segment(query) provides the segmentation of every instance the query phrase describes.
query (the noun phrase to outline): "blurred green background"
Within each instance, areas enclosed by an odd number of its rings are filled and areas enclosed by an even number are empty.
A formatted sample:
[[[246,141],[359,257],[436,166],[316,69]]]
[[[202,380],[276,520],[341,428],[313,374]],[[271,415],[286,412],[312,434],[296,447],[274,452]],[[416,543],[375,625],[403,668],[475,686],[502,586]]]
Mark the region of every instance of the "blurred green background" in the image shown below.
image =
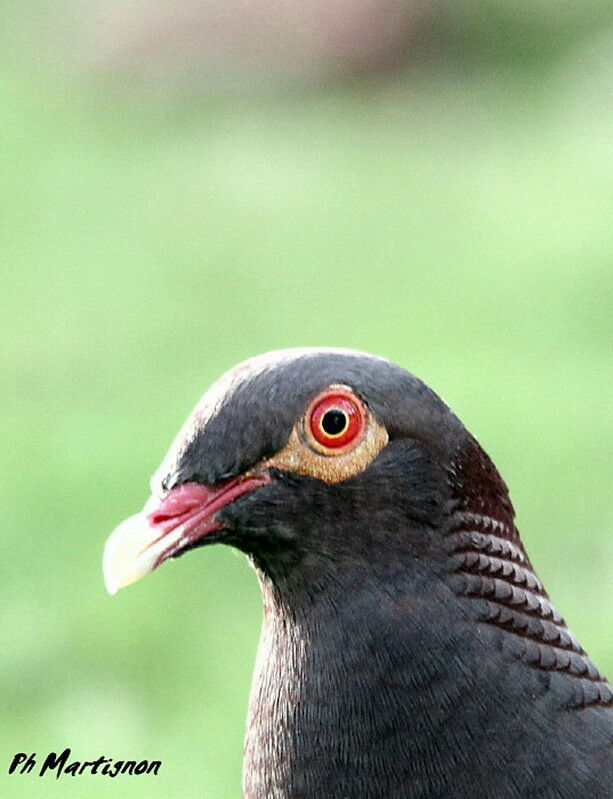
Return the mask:
[[[118,521],[138,510],[148,495],[147,481],[188,412],[211,382],[241,359],[272,348],[311,345],[345,346],[379,353],[415,372],[441,394],[483,443],[510,486],[525,544],[552,597],[598,666],[613,675],[612,465],[613,429],[613,12],[610,3],[528,2],[440,4],[423,16],[402,64],[390,70],[300,82],[269,79],[262,84],[171,81],[159,91],[155,80],[76,63],[62,38],[60,3],[50,3],[44,20],[31,4],[4,2],[0,67],[0,283],[2,403],[0,468],[3,544],[0,617],[1,793],[15,797],[239,797],[243,730],[261,614],[256,578],[243,558],[225,547],[195,551],[110,599],[100,574],[103,542]],[[12,753],[60,751],[68,745],[76,758],[162,759],[159,777],[52,779],[6,776]],[[70,7],[77,18],[88,5],[74,2]]]

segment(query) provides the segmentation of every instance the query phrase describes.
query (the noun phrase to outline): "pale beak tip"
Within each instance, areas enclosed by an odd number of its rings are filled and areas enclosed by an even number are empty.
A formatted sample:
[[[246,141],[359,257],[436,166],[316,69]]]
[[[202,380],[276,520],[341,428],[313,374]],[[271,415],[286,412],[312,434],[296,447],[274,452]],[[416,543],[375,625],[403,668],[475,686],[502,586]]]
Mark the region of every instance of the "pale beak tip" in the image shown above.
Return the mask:
[[[114,558],[108,556],[108,547],[103,560],[103,573],[104,583],[108,594],[112,596],[116,594],[122,586],[122,582],[118,573],[117,565]]]
[[[109,595],[114,596],[118,591],[121,587],[111,574],[110,575],[106,569],[104,571],[104,581],[106,589]]]
[[[111,535],[105,544],[103,560],[103,573],[106,590],[110,595],[114,595],[122,588],[141,578],[153,568],[153,560],[151,556],[143,553],[152,537],[152,532],[145,516],[142,512],[123,521]]]

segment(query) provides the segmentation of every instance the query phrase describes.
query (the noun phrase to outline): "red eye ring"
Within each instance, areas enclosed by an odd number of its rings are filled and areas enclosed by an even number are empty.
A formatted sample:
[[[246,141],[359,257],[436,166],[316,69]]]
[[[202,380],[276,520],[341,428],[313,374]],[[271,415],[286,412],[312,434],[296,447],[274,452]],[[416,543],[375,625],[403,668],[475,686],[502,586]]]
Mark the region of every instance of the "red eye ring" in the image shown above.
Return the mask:
[[[349,447],[363,434],[366,423],[366,413],[362,404],[349,390],[335,389],[320,394],[311,404],[306,416],[309,431],[317,443],[327,449],[332,449],[336,451]]]

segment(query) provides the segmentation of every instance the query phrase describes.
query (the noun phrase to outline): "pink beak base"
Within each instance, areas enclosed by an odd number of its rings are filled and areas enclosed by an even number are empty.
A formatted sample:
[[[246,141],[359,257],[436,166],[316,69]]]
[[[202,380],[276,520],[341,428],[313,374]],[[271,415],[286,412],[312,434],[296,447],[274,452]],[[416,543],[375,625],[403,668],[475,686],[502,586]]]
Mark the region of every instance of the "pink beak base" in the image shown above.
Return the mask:
[[[267,472],[259,472],[240,476],[212,486],[195,483],[186,483],[172,489],[162,497],[152,496],[140,512],[122,522],[113,532],[106,542],[103,561],[104,578],[108,592],[113,595],[122,587],[136,581],[199,539],[224,526],[215,520],[215,514],[239,497],[269,483],[271,478]]]

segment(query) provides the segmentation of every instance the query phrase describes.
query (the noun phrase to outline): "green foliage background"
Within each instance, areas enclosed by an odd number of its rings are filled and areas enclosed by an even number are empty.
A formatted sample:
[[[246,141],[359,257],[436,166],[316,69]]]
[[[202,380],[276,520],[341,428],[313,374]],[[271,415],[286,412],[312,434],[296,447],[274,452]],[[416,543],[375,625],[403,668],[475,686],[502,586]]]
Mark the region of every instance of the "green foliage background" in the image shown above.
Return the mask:
[[[218,374],[247,356],[273,348],[306,345],[346,346],[382,354],[415,372],[439,391],[489,451],[511,488],[524,541],[551,595],[596,663],[613,674],[612,476],[613,414],[611,399],[613,264],[613,16],[605,4],[583,5],[515,2],[500,17],[499,4],[473,3],[432,22],[439,40],[435,53],[391,78],[312,89],[156,94],[77,79],[24,46],[27,14],[16,1],[5,4],[4,48],[0,63],[0,313],[2,538],[0,627],[1,793],[15,797],[239,797],[244,718],[261,614],[256,579],[242,557],[223,547],[197,551],[111,598],[103,591],[101,546],[118,521],[139,509],[148,495],[147,482],[188,411]],[[98,757],[163,759],[160,777],[53,779],[6,776],[13,752],[62,750],[67,745],[79,760]]]

